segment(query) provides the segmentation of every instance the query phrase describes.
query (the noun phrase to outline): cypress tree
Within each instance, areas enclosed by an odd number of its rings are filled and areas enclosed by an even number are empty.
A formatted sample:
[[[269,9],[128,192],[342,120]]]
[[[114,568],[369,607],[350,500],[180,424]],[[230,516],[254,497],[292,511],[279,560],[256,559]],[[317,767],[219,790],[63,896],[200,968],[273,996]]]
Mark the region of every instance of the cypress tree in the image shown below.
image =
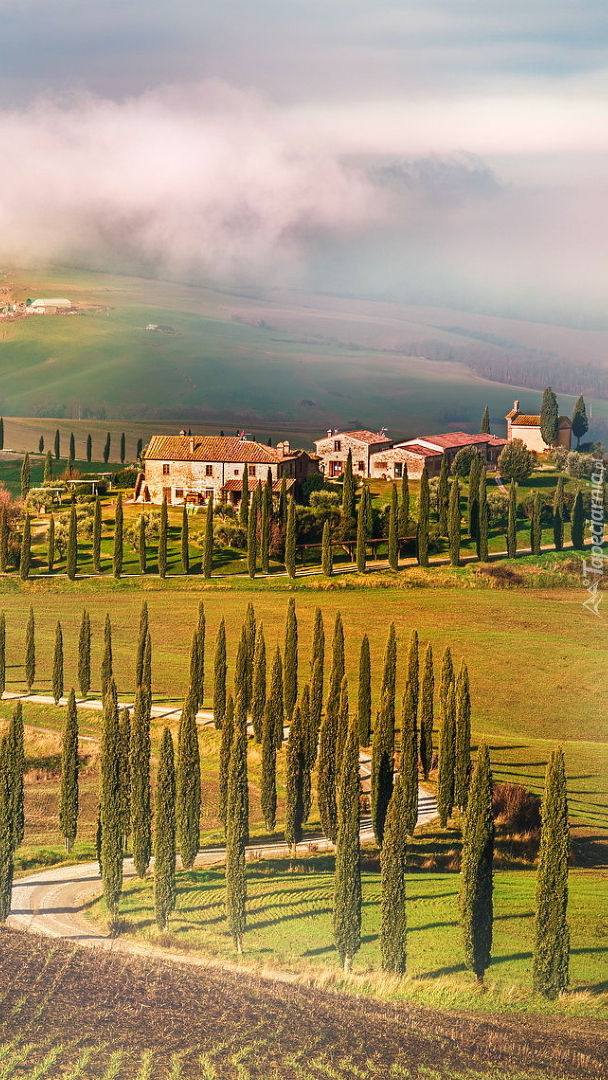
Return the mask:
[[[64,839],[66,852],[69,854],[77,834],[79,802],[79,791],[78,722],[75,693],[72,687],[68,699],[66,721],[62,742],[60,795],[59,800],[59,825],[61,834]]]
[[[6,688],[6,618],[5,613],[3,610],[0,614],[0,699],[3,695]]]
[[[476,453],[472,458],[469,476],[468,491],[468,501],[467,508],[469,531],[470,538],[476,540],[479,532],[479,488],[483,465],[483,461],[480,454]]]
[[[228,783],[231,751],[234,737],[234,702],[231,694],[227,699],[224,720],[221,730],[221,738],[219,758],[218,797],[218,816],[225,830],[227,823],[228,795]]]
[[[56,627],[53,664],[52,685],[53,698],[55,705],[58,705],[63,694],[64,686],[64,667],[63,638],[61,625],[58,620]]]
[[[371,743],[371,661],[369,639],[365,633],[361,643],[359,665],[358,700],[358,708],[357,713],[358,719],[359,741],[361,747],[368,747]]]
[[[161,505],[159,529],[158,550],[158,573],[160,578],[165,579],[167,572],[167,552],[168,512],[166,495]]]
[[[391,622],[384,655],[382,680],[381,689],[381,697],[387,692],[389,696],[389,704],[394,713],[396,689],[397,659],[397,650],[395,625]]]
[[[152,645],[150,632],[148,631],[145,644],[144,653],[142,677],[142,684],[149,696],[150,704],[152,703]]]
[[[365,573],[366,567],[366,546],[365,523],[365,502],[362,496],[358,504],[357,518],[356,558],[357,569],[359,573]]]
[[[368,539],[373,536],[373,527],[374,523],[373,514],[372,497],[369,485],[363,484],[362,497],[364,501],[364,505],[365,509],[364,514],[364,520],[365,534]]]
[[[554,496],[553,507],[553,537],[555,550],[559,551],[563,550],[564,531],[563,524],[563,511],[564,501],[563,497],[564,489],[564,481],[561,475],[558,480]]]
[[[468,808],[464,823],[459,901],[460,919],[463,934],[466,966],[473,971],[480,983],[490,962],[492,939],[493,909],[493,883],[492,879],[494,836],[494,824],[492,812],[492,780],[488,747],[483,743],[479,748],[477,760],[471,780]]]
[[[269,832],[273,832],[276,824],[277,795],[276,786],[276,754],[274,720],[269,702],[265,709],[262,728],[262,754],[260,800],[265,824]]]
[[[429,564],[429,556],[428,552],[429,544],[429,528],[430,494],[427,468],[425,466],[422,471],[420,482],[420,487],[418,505],[417,548],[417,560],[420,566],[427,567]]]
[[[308,820],[312,802],[312,771],[316,763],[318,744],[318,732],[311,709],[310,684],[305,684],[302,692],[300,706],[304,748],[304,823]]]
[[[263,724],[266,705],[267,679],[266,648],[263,627],[261,622],[257,628],[253,666],[253,689],[251,715],[254,732],[257,741],[261,743],[263,731]]]
[[[511,481],[509,488],[508,522],[507,531],[507,553],[509,558],[514,559],[517,553],[517,523],[516,519],[517,507],[517,488],[514,481]]]
[[[450,491],[449,472],[449,463],[447,455],[443,453],[441,464],[438,487],[438,508],[439,534],[444,537],[448,537],[448,512]]]
[[[181,567],[183,575],[188,575],[190,571],[189,546],[189,524],[187,508],[184,504],[182,515],[181,540]]]
[[[20,485],[21,499],[24,500],[27,498],[31,484],[31,471],[29,453],[26,452],[23,459],[20,476]]]
[[[260,487],[261,497],[260,522],[260,567],[263,574],[269,574],[269,555],[270,533],[270,518],[272,499],[272,487],[270,487],[270,498],[268,498],[268,485],[263,488]]]
[[[291,579],[295,579],[296,573],[296,511],[294,498],[292,496],[289,501],[286,530],[285,543],[285,567],[287,574]]]
[[[454,795],[454,803],[461,811],[465,811],[467,807],[468,795],[471,771],[471,707],[470,690],[468,670],[466,664],[462,663],[458,676],[455,689],[456,724]]]
[[[534,497],[530,530],[531,530],[531,554],[540,556],[542,547],[542,525],[541,520],[542,508],[541,495],[538,491]]]
[[[138,534],[138,552],[139,570],[140,574],[145,575],[147,570],[147,549],[146,526],[146,520],[143,513],[139,515]]]
[[[86,456],[87,462],[91,463],[92,457],[92,439],[90,434],[88,433],[86,443]]]
[[[285,525],[287,521],[288,512],[287,503],[287,494],[286,477],[282,476],[279,500],[278,516],[281,523]]]
[[[113,575],[117,580],[121,576],[123,564],[123,513],[122,494],[119,493],[116,506],[113,557]]]
[[[406,685],[403,701],[403,706],[401,740],[401,766],[400,770],[404,783],[403,812],[403,827],[408,835],[413,835],[418,815],[418,739],[416,710],[414,695],[409,680]]]
[[[391,500],[389,516],[388,551],[388,560],[391,571],[398,571],[398,553],[397,530],[397,492],[396,485],[393,483],[391,493]]]
[[[277,645],[272,665],[270,689],[268,700],[268,706],[273,724],[275,749],[279,750],[283,743],[285,716],[284,704],[283,665],[280,650]]]
[[[243,469],[242,482],[241,501],[239,511],[239,518],[240,524],[247,529],[249,518],[249,507],[250,503],[249,494],[248,466],[246,464]]]
[[[21,580],[25,580],[29,579],[31,564],[31,521],[29,513],[26,513],[23,527],[20,557],[20,576]]]
[[[343,475],[342,512],[345,519],[354,519],[355,515],[355,488],[352,463],[352,451],[349,449]]]
[[[222,616],[216,639],[214,662],[213,712],[215,726],[218,730],[222,728],[226,711],[227,656],[225,620]]]
[[[575,404],[572,416],[572,432],[577,440],[577,450],[579,449],[581,437],[589,431],[589,423],[586,411],[585,401],[581,394]]]
[[[113,680],[111,680],[105,697],[100,769],[101,866],[104,897],[112,919],[116,919],[122,886],[122,853],[121,784],[120,768],[121,760],[121,747],[116,690]]]
[[[103,452],[103,460],[106,465],[109,460],[111,448],[111,436],[110,432],[107,432],[106,439]]]
[[[198,666],[196,674],[196,709],[200,708],[204,701],[205,679],[205,658],[206,636],[206,618],[203,600],[199,601],[197,630],[198,638],[198,652],[197,654]]]
[[[585,517],[582,494],[580,487],[575,496],[572,510],[571,523],[571,537],[572,547],[576,550],[584,550]]]
[[[316,607],[313,631],[311,666],[311,680],[310,687],[311,705],[311,722],[318,738],[320,728],[323,705],[324,681],[325,637],[322,613],[320,609]]]
[[[372,826],[377,843],[382,846],[386,813],[393,791],[393,776],[394,764],[393,760],[394,740],[394,706],[389,689],[385,689],[382,696],[372,740],[371,781],[371,806]]]
[[[478,496],[479,500],[478,515],[478,531],[476,547],[479,560],[483,562],[487,561],[488,557],[489,531],[489,524],[487,498],[487,492],[486,471],[485,466],[482,466],[478,486]]]
[[[70,461],[74,461],[76,456],[75,451],[75,440],[73,432],[70,434],[69,447],[69,457]]]
[[[129,837],[131,832],[131,784],[130,761],[131,729],[131,716],[129,708],[123,708],[119,716],[120,752],[120,798],[121,830],[123,841],[123,850],[126,851]]]
[[[8,767],[8,732],[3,738],[0,747],[0,923],[4,923],[9,915],[11,906],[14,865],[13,825],[12,811],[14,776],[12,769]]]
[[[206,512],[204,543],[202,563],[202,569],[204,578],[209,579],[212,573],[213,557],[213,530],[214,508],[214,498],[212,493],[208,500]]]
[[[248,517],[247,530],[247,564],[248,574],[251,579],[255,578],[257,566],[257,530],[259,494],[261,489],[259,483],[254,490]]]
[[[82,614],[79,636],[78,661],[78,675],[80,694],[82,698],[86,698],[89,694],[91,682],[91,628],[89,612],[85,609]]]
[[[104,699],[109,689],[113,674],[112,628],[109,614],[107,612],[104,625],[104,645],[102,658],[101,675],[101,689],[102,699]]]
[[[132,847],[135,869],[138,877],[144,878],[149,864],[152,847],[150,773],[151,740],[150,735],[150,700],[145,688],[140,685],[137,689],[130,733],[131,824]]]
[[[424,779],[427,780],[432,765],[433,751],[434,697],[434,690],[435,684],[432,646],[428,644],[425,652],[423,672],[418,710],[420,738],[420,760]]]
[[[48,542],[47,568],[49,573],[52,573],[54,569],[55,545],[55,519],[53,514],[51,513],[49,521]]]
[[[74,581],[76,577],[77,569],[77,549],[78,545],[76,508],[74,504],[71,506],[68,533],[68,538],[66,558],[66,573],[69,580]]]
[[[380,939],[383,970],[393,974],[404,974],[406,967],[406,889],[405,882],[406,860],[406,838],[404,826],[404,777],[399,775],[387,811],[383,844],[380,855],[381,879],[381,906]]]
[[[101,573],[101,544],[102,522],[102,515],[100,498],[97,496],[95,502],[93,525],[92,554],[93,568],[95,573]]]
[[[9,530],[7,508],[5,504],[0,509],[0,571],[4,574],[8,569],[8,548]]]
[[[55,459],[59,461],[60,455],[60,434],[59,429],[56,429],[54,440],[54,449]]]
[[[284,658],[283,671],[283,683],[285,723],[290,724],[292,715],[298,697],[298,629],[295,604],[295,599],[290,597],[287,610],[285,629]]]
[[[23,841],[25,828],[24,799],[24,781],[25,765],[24,734],[22,705],[19,701],[14,709],[6,736],[5,753],[0,761],[0,768],[4,768],[11,774],[10,789],[10,811],[12,847],[14,852]]]
[[[124,432],[122,432],[120,442],[120,460],[121,464],[124,464],[126,456],[126,437]]]
[[[43,454],[44,452],[44,437],[40,435],[38,450],[39,454]]]
[[[327,519],[323,525],[321,554],[322,570],[323,575],[327,577],[332,576],[333,572],[333,555],[331,543],[329,522]]]
[[[456,765],[456,703],[454,682],[451,682],[446,696],[445,703],[442,707],[442,714],[440,732],[439,757],[437,788],[437,805],[439,818],[441,826],[445,828],[454,806],[455,769]]]
[[[35,632],[35,621],[33,609],[30,606],[28,620],[26,627],[25,650],[25,677],[28,693],[30,693],[34,684],[36,669]]]
[[[4,422],[3,417],[0,417],[0,450],[4,449]]]
[[[249,711],[251,706],[253,691],[253,665],[255,652],[256,634],[256,622],[253,604],[250,602],[247,607],[244,628],[244,644],[246,649],[245,660],[246,706]]]
[[[240,698],[236,703],[235,712],[234,737],[231,750],[228,783],[226,838],[226,901],[228,924],[238,955],[242,954],[242,944],[246,921],[246,884],[245,847],[248,835],[247,741],[245,704]]]
[[[545,785],[541,806],[541,835],[536,887],[535,937],[533,960],[533,988],[548,999],[553,999],[569,985],[569,932],[567,920],[569,835],[566,777],[563,751],[560,747],[552,753],[546,770]]]
[[[336,762],[338,774],[340,769],[349,726],[349,706],[348,681],[345,675],[342,680],[340,691],[336,747]]]
[[[448,531],[450,560],[452,567],[458,567],[460,563],[461,531],[460,490],[460,485],[458,479],[454,477],[450,489],[450,493],[448,513]]]
[[[53,472],[52,455],[50,449],[46,455],[44,467],[43,481],[50,484],[53,478]]]
[[[410,513],[409,480],[407,466],[404,462],[401,483],[401,495],[399,507],[398,533],[401,538],[407,535]]]
[[[490,426],[490,415],[489,404],[486,404],[482,418],[480,429],[480,434],[490,434],[491,429]]]
[[[413,630],[411,636],[408,654],[407,671],[407,680],[411,685],[414,709],[417,713],[419,698],[420,677],[419,674],[419,639],[417,631]]]
[[[176,786],[173,745],[171,733],[165,726],[161,740],[155,801],[154,866],[154,901],[156,924],[161,931],[167,929],[169,916],[175,907],[176,897],[175,877],[176,837],[175,802]]]
[[[338,811],[335,863],[333,914],[334,937],[344,972],[349,973],[353,957],[360,947],[361,917],[360,818],[359,736],[357,720],[354,713],[349,724],[339,776]]]
[[[451,685],[455,678],[454,668],[452,658],[450,647],[446,646],[443,656],[441,669],[439,693],[441,716],[444,717],[447,704],[449,690]]]
[[[540,429],[541,437],[548,446],[552,446],[556,443],[558,434],[558,418],[559,420],[557,399],[550,386],[544,390],[542,400],[540,416]]]
[[[185,870],[192,867],[200,845],[201,777],[200,752],[196,719],[196,699],[192,686],[183,707],[178,731],[175,810],[177,837],[177,845]]]
[[[306,759],[305,734],[303,728],[303,721],[300,706],[296,705],[294,709],[289,731],[286,752],[286,798],[285,821],[285,840],[290,849],[293,858],[296,854],[296,845],[302,838],[302,833],[305,816],[305,783]]]
[[[336,750],[338,730],[338,719],[337,710],[328,707],[321,723],[319,743],[317,785],[319,812],[324,835],[331,841],[335,843],[337,828],[337,771]]]

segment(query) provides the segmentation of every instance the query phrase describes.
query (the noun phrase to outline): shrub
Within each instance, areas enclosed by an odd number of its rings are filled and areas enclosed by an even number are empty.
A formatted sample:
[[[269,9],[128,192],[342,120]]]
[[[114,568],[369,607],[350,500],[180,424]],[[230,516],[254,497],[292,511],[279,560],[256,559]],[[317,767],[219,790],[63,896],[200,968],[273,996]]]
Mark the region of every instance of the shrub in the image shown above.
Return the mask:
[[[529,478],[535,466],[535,455],[527,449],[523,441],[519,439],[513,439],[502,450],[498,460],[498,466],[499,472],[503,479],[508,482],[512,480],[519,484]]]
[[[309,502],[311,507],[315,509],[331,509],[339,507],[341,501],[339,493],[334,490],[316,489],[311,492]]]
[[[126,467],[113,474],[112,481],[114,487],[121,489],[127,489],[135,486],[135,485],[139,471],[136,467]]]
[[[499,491],[492,491],[487,494],[488,518],[491,525],[507,525],[509,500],[508,496]]]
[[[590,476],[593,466],[593,455],[591,454],[572,451],[567,454],[566,465],[566,472],[572,477],[580,479]]]
[[[455,456],[451,467],[451,471],[453,475],[461,477],[467,477],[470,473],[473,459],[477,457],[482,458],[475,446],[465,446],[459,450]]]
[[[506,831],[516,833],[527,833],[540,831],[540,797],[530,792],[522,785],[510,782],[502,782],[493,784],[492,797],[492,804],[493,814],[496,824],[505,827]]]
[[[214,540],[218,547],[233,548],[239,550],[245,550],[247,547],[247,529],[238,523],[228,520],[224,520],[214,525]]]
[[[524,583],[524,579],[523,575],[510,567],[505,566],[501,564],[478,564],[475,568],[474,572],[478,575],[487,577],[493,580],[497,586],[509,587],[510,586],[520,585]]]
[[[566,467],[566,463],[570,452],[564,447],[556,447],[547,454],[548,459],[553,463],[558,471],[561,472],[565,471]]]

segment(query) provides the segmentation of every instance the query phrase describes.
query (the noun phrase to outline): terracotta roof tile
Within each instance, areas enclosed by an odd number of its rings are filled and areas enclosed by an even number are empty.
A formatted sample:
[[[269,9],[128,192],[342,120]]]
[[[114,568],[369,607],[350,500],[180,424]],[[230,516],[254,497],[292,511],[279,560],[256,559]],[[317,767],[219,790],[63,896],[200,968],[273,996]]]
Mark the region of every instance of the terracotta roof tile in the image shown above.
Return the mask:
[[[496,444],[496,437],[483,434],[470,434],[463,432],[448,433],[430,436],[419,436],[418,438],[426,442],[432,443],[444,449],[458,447],[488,443]]]
[[[242,478],[231,478],[225,482],[222,488],[223,491],[242,491]],[[249,490],[250,492],[261,484],[264,485],[266,481],[253,478],[248,478],[249,482]],[[282,479],[273,481],[272,488],[273,492],[280,492],[282,485]],[[295,486],[296,481],[292,478],[286,478],[286,488],[288,491]]]
[[[429,457],[438,456],[442,456],[442,451],[423,446],[416,442],[403,444],[395,444],[394,449],[402,449],[420,456]]]
[[[146,460],[220,462],[275,464],[281,458],[274,449],[256,442],[244,440],[235,436],[173,436],[161,435],[152,437],[145,453]]]
[[[345,436],[369,445],[376,444],[388,444],[393,441],[389,438],[367,430],[358,430],[356,431],[339,431],[329,436],[324,436],[320,439],[314,441],[317,443],[325,441],[328,439],[338,439]]]

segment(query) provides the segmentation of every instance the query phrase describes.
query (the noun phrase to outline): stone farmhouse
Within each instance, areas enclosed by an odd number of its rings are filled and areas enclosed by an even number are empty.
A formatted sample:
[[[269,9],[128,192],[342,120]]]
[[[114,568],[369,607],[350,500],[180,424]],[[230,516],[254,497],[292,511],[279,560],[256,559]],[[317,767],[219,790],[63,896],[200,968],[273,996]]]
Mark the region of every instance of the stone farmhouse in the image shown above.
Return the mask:
[[[372,455],[378,451],[386,450],[392,446],[392,440],[386,437],[383,432],[375,433],[365,430],[342,432],[329,429],[325,437],[315,441],[316,452],[320,460],[320,468],[326,478],[338,478],[344,472],[349,450],[352,452],[353,470],[355,475],[367,478],[370,474],[370,464]]]
[[[507,440],[520,439],[524,442],[527,448],[538,453],[543,453],[552,448],[544,440],[540,431],[540,415],[526,414],[521,413],[519,408],[520,402],[515,399],[513,408],[506,416]],[[559,446],[571,450],[572,425],[571,420],[565,416],[558,416],[558,435],[554,446]]]
[[[353,473],[362,477],[389,480],[401,479],[406,465],[408,474],[413,479],[420,478],[425,465],[430,478],[439,474],[443,457],[447,457],[449,465],[458,451],[467,446],[475,446],[479,451],[488,469],[496,469],[498,457],[507,440],[491,435],[472,435],[462,432],[448,433],[435,436],[423,436],[395,444],[382,433],[377,434],[367,431],[345,432],[332,431],[324,438],[315,442],[321,470],[327,478],[342,476],[349,449],[352,450]]]
[[[287,490],[296,494],[302,481],[308,476],[319,471],[317,461],[313,455],[301,450],[291,450],[288,442],[282,442],[273,448],[240,436],[187,435],[183,432],[175,436],[165,435],[153,436],[144,453],[144,470],[138,478],[135,490],[135,502],[160,504],[165,497],[169,505],[205,505],[212,494],[215,501],[227,500],[237,505],[241,499],[244,471],[246,471],[249,490],[266,481],[270,472],[274,490],[278,492],[285,477]]]

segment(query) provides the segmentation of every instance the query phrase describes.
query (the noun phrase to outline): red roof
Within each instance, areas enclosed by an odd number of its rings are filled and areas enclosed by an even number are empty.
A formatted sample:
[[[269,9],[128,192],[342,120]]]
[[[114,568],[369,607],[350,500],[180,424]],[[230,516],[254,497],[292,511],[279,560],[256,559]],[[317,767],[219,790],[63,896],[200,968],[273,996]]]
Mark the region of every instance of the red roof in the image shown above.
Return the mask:
[[[161,435],[153,436],[145,452],[145,459],[150,460],[178,461],[223,462],[269,464],[274,464],[281,458],[274,449],[253,441],[248,441],[235,436],[173,436]]]
[[[418,437],[419,440],[433,444],[444,449],[474,445],[489,444],[496,445],[506,443],[506,440],[498,439],[496,436],[484,434],[476,434],[472,435],[464,432],[455,432],[436,435]]]
[[[513,417],[512,421],[512,426],[523,426],[540,427],[540,415],[522,414],[513,412],[507,415],[507,419]],[[564,429],[571,428],[572,424],[569,418],[561,415],[558,419],[558,429]]]
[[[356,431],[340,431],[330,436],[325,436],[315,442],[318,443],[334,438],[338,439],[342,436],[346,436],[355,440],[369,445],[390,443],[393,441],[385,436],[366,430],[358,430]]]
[[[392,449],[403,449],[415,454],[426,457],[442,456],[442,451],[423,446],[416,442],[411,443],[397,444]]]
[[[242,485],[243,483],[242,478],[232,478],[226,481],[221,489],[224,491],[242,491]],[[255,478],[248,478],[248,487],[250,492],[260,485],[265,485],[266,481]],[[272,485],[273,492],[280,492],[283,480],[275,480]],[[286,478],[285,483],[288,491],[295,485],[296,481],[292,478]]]

